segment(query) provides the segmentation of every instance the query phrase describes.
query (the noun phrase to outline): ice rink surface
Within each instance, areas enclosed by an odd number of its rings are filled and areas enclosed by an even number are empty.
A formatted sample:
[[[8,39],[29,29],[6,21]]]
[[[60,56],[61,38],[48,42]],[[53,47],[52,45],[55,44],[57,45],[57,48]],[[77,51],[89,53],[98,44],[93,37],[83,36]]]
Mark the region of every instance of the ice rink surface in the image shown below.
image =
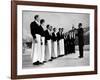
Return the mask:
[[[89,66],[90,60],[90,55],[88,54],[90,54],[89,50],[84,50],[84,57],[82,58],[78,58],[79,54],[79,52],[77,49],[75,53],[70,54],[60,57],[57,58],[52,61],[49,61],[41,65],[33,65],[32,62],[30,52],[31,54],[31,49],[28,49],[24,52],[26,53],[22,55],[22,67],[25,68],[48,68],[61,67],[68,67],[81,66]]]

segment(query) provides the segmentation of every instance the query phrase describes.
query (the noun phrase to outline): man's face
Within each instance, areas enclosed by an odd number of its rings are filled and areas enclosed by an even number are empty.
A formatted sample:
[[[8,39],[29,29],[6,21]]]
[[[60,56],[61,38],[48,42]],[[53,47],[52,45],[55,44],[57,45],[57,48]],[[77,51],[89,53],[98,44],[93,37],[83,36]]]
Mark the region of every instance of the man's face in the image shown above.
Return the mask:
[[[59,31],[60,33],[60,29],[59,27]]]
[[[52,26],[49,27],[50,31],[52,30]]]
[[[62,33],[64,29],[62,27]]]
[[[74,30],[74,27],[72,27],[72,30]]]
[[[56,32],[56,28],[55,27],[53,31]]]
[[[82,26],[79,26],[80,29]]]
[[[38,16],[36,20],[39,22],[40,20],[40,18]]]
[[[45,25],[45,21],[41,24],[44,26]]]

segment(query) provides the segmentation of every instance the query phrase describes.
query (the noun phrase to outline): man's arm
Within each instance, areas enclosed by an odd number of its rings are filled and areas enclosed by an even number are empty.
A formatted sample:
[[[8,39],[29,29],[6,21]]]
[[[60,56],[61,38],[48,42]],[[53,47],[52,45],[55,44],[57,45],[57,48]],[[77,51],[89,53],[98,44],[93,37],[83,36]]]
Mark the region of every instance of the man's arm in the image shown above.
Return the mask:
[[[34,39],[36,38],[35,32],[36,33],[35,29],[36,31],[35,27],[36,25],[32,22],[30,26],[31,26],[31,33]]]

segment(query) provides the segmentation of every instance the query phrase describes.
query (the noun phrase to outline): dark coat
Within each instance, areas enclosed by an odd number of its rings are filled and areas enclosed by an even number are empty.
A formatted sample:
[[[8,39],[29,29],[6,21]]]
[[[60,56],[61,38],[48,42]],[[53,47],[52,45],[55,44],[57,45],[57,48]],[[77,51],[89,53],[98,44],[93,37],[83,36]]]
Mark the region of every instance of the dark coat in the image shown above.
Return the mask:
[[[57,39],[57,37],[53,31],[52,36],[52,41],[56,41]]]
[[[49,41],[51,39],[51,35],[49,34],[48,30],[45,30],[45,42],[46,44],[48,39]]]
[[[61,35],[58,31],[57,33],[57,40],[58,42],[61,38]]]
[[[84,44],[84,34],[83,36],[84,33],[83,28],[79,28],[78,31],[78,44],[81,46],[85,45]]]
[[[64,34],[62,32],[61,37],[61,39],[64,39]]]
[[[67,44],[67,47],[68,53],[71,53],[71,40],[69,35],[68,35],[66,40]]]
[[[30,24],[31,33],[34,39],[35,37],[36,39],[36,34],[40,34],[41,35],[40,31],[41,29],[38,24],[34,21]]]
[[[42,37],[45,37],[45,32],[42,26],[40,24],[40,29],[41,27],[40,32],[40,33]]]

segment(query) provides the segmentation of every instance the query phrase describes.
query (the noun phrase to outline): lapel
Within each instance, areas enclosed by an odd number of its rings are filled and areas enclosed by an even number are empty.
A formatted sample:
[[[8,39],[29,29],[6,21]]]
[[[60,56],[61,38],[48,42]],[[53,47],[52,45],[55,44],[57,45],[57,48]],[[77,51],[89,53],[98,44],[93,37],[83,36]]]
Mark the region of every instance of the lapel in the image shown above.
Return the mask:
[[[40,23],[39,22],[35,20],[36,23],[39,27],[40,25]]]

